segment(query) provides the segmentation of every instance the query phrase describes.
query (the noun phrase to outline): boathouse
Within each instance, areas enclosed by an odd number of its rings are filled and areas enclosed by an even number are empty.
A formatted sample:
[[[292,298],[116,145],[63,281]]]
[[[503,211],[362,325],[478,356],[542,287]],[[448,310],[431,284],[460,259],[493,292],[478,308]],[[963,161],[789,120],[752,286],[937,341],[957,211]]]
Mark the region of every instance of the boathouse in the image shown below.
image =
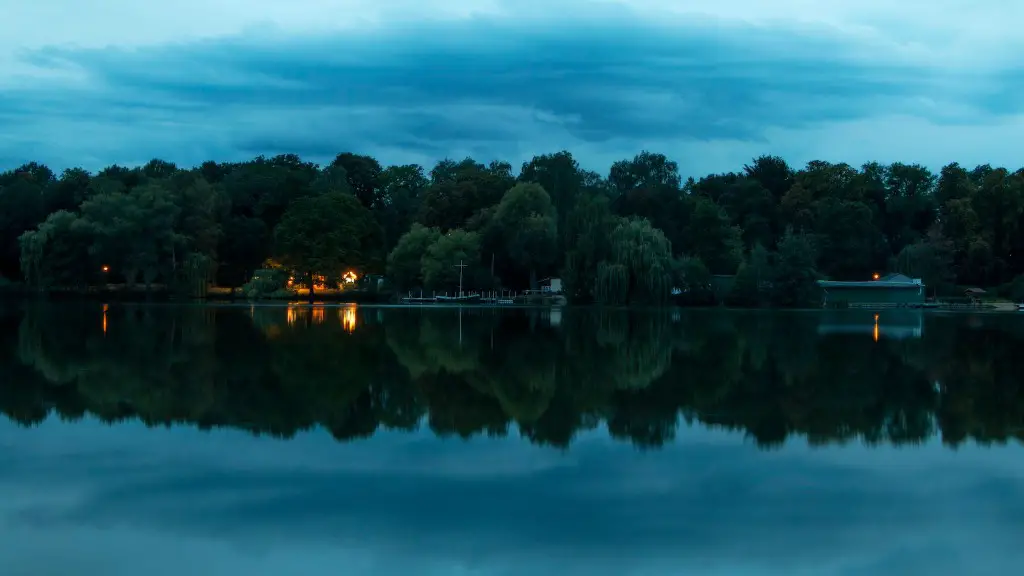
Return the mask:
[[[921,279],[913,279],[901,274],[891,274],[868,281],[834,281],[822,280],[817,282],[822,291],[822,302],[824,307],[843,306],[877,306],[882,307],[919,306],[925,303],[925,287]]]

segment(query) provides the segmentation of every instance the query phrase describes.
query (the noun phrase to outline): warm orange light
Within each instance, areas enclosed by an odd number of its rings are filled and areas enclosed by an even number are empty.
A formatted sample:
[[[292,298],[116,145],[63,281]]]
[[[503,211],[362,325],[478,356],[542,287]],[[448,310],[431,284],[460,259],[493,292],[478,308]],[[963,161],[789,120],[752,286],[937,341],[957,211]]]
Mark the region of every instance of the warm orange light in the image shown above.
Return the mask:
[[[343,275],[343,279],[345,283],[349,283],[350,284],[355,282],[358,278],[357,274],[354,271],[350,270]]]
[[[879,341],[879,331],[878,318],[879,318],[878,314],[875,314],[874,319],[875,321],[873,333],[874,341],[877,342]]]
[[[325,316],[325,311],[323,307],[317,307],[312,310],[312,319],[315,324],[319,324],[323,323]]]
[[[107,314],[108,308],[108,304],[104,304],[103,306],[102,325],[102,329],[104,334],[106,334],[108,327]]]
[[[874,273],[872,277],[873,277],[873,280],[879,280],[880,276],[878,273]]]
[[[102,271],[105,272],[105,273],[110,271],[110,267],[107,265],[103,265],[101,268]]]
[[[341,310],[341,315],[342,325],[344,330],[349,333],[354,333],[356,326],[356,307],[347,307]]]

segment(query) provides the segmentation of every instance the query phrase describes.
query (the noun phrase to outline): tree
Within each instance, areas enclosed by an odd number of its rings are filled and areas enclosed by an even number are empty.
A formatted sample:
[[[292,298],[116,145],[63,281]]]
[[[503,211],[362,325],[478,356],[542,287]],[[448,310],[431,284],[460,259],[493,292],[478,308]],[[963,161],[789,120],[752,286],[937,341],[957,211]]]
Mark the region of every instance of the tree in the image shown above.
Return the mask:
[[[93,239],[90,251],[96,259],[124,278],[128,285],[132,285],[138,280],[140,273],[147,289],[161,274],[168,278],[173,269],[174,245],[180,241],[174,227],[181,210],[175,203],[172,193],[161,183],[155,181],[140,186],[127,193],[116,192],[104,193],[92,197],[81,205],[81,217],[84,226]]]
[[[431,172],[431,183],[424,195],[420,210],[419,222],[429,227],[437,227],[443,232],[456,228],[464,227],[469,219],[481,210],[496,205],[514,183],[509,165],[500,163],[493,163],[488,167],[469,158],[457,163],[450,160],[440,161]]]
[[[714,302],[714,294],[712,284],[712,274],[701,260],[696,257],[683,257],[676,261],[674,267],[675,271],[674,276],[676,286],[681,290],[682,300],[691,305],[707,305]]]
[[[785,306],[806,306],[820,300],[819,290],[816,284],[819,276],[815,267],[817,255],[814,243],[808,235],[788,230],[779,244],[776,260],[775,280],[773,286],[773,300],[778,304]]]
[[[18,240],[23,233],[33,229],[47,217],[44,208],[44,189],[52,182],[52,172],[34,163],[30,163],[11,171],[0,174],[0,277],[16,278],[20,269],[20,252]]]
[[[225,219],[218,247],[219,265],[217,269],[217,280],[221,286],[237,287],[247,282],[255,271],[266,261],[270,254],[271,236],[264,221],[258,218],[233,213]]]
[[[722,209],[709,199],[699,197],[691,217],[689,233],[692,239],[690,243],[695,256],[706,265],[712,274],[730,275],[735,273],[742,256],[741,230],[731,224],[727,215]]]
[[[468,268],[463,269],[463,284],[473,285],[475,278],[479,275],[480,251],[480,240],[476,233],[456,229],[440,236],[426,251],[422,260],[423,281],[427,288],[436,290],[453,288],[458,289],[460,277],[460,270],[457,266],[464,263]]]
[[[534,286],[539,275],[560,273],[567,297],[574,302],[650,300],[651,296],[620,282],[633,279],[634,271],[614,257],[613,232],[627,220],[644,220],[664,237],[671,252],[668,264],[695,257],[714,275],[737,275],[730,302],[763,303],[763,286],[750,277],[754,254],[781,255],[779,244],[788,229],[814,246],[817,270],[834,280],[863,279],[887,267],[918,272],[934,289],[961,283],[995,289],[1024,273],[1024,170],[983,164],[970,170],[952,162],[935,174],[918,164],[866,162],[860,166],[814,160],[797,171],[777,156],[760,156],[740,170],[681,180],[677,164],[664,155],[645,151],[612,165],[606,177],[581,169],[569,151],[533,156],[515,177],[510,162],[444,159],[428,170],[416,165],[383,166],[373,157],[344,152],[324,167],[288,153],[241,162],[204,162],[193,169],[157,159],[140,166],[111,165],[95,174],[73,167],[56,176],[50,168],[33,161],[0,174],[0,275],[15,280],[22,274],[31,285],[61,287],[143,282],[204,292],[211,280],[223,286],[243,286],[276,250],[277,229],[290,205],[301,199],[337,195],[354,197],[370,217],[357,236],[360,266],[372,274],[385,269],[401,238],[416,224],[443,234],[456,230],[477,234],[480,257],[476,286]],[[423,283],[422,270],[411,274],[415,254],[427,250],[421,245],[407,257],[399,249],[399,282]],[[95,273],[103,265],[110,273]]]
[[[411,229],[400,238],[397,245],[388,256],[387,273],[393,283],[400,289],[406,289],[425,285],[423,271],[423,260],[429,248],[435,244],[441,237],[440,231],[435,228],[427,228],[418,223],[413,225]]]
[[[21,251],[21,266],[24,279],[31,287],[42,288],[55,286],[64,287],[83,287],[96,277],[99,269],[92,266],[89,249],[92,239],[76,214],[61,210],[53,213],[35,230],[25,232],[19,240]]]
[[[494,225],[498,227],[504,240],[507,252],[512,261],[529,274],[531,289],[536,289],[538,268],[546,267],[555,261],[557,245],[557,225],[555,219],[555,210],[549,195],[540,185],[532,183],[521,183],[510,189],[503,197],[497,208],[494,218]]]
[[[678,190],[681,185],[677,162],[668,160],[665,155],[643,151],[631,160],[626,160],[615,162],[610,169],[609,180],[621,194],[635,189],[644,188],[650,189],[665,188]]]
[[[843,200],[828,196],[814,204],[814,222],[818,252],[818,269],[832,280],[862,280],[870,278],[872,272],[884,266],[889,252],[882,234],[875,225],[871,209],[862,202]]]
[[[769,251],[760,244],[756,244],[741,264],[737,272],[729,298],[732,303],[747,306],[762,306],[771,302],[771,289],[775,280],[775,273]]]
[[[320,196],[301,198],[292,202],[275,231],[275,252],[283,265],[293,271],[295,275],[308,281],[310,303],[314,298],[314,287],[317,274],[332,278],[340,276],[346,268],[363,266],[366,256],[361,241],[375,225],[370,214],[354,196],[338,193],[329,193]]]
[[[522,183],[537,183],[549,194],[555,210],[560,242],[564,243],[568,216],[585,186],[584,174],[570,152],[562,151],[557,153],[534,156],[530,161],[523,164],[518,180]]]
[[[780,200],[789,190],[793,184],[794,176],[793,170],[789,166],[784,159],[774,156],[763,155],[753,160],[753,164],[744,166],[744,172],[746,176],[757,181],[764,189],[768,190],[776,201]]]
[[[927,237],[903,248],[896,257],[895,270],[912,278],[920,278],[928,289],[934,294],[942,292],[948,292],[954,280],[953,265],[954,252],[952,243],[945,239],[937,228],[933,228]]]
[[[665,303],[671,291],[674,269],[671,246],[665,235],[642,218],[621,219],[611,234],[610,257],[598,264],[595,293],[598,302],[605,304],[650,304]]]
[[[356,197],[365,208],[369,209],[378,207],[382,201],[381,186],[381,176],[383,169],[377,160],[369,156],[358,155],[346,152],[338,155],[332,163],[331,167],[340,167],[344,169],[348,184]]]
[[[385,168],[380,177],[381,187],[381,205],[375,212],[385,237],[385,248],[389,250],[393,249],[402,235],[410,229],[420,209],[423,195],[430,184],[424,173],[423,168],[417,165],[402,165]]]

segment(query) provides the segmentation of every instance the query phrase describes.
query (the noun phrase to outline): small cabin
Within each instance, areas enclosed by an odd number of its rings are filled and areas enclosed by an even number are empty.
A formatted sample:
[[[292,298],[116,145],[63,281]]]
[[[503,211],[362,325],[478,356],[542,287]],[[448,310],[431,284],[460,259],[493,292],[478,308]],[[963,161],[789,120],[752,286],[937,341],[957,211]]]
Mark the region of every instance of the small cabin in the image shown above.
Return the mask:
[[[967,288],[964,292],[965,297],[972,303],[976,304],[980,303],[981,299],[988,293],[983,289],[975,287],[970,287],[972,288]]]

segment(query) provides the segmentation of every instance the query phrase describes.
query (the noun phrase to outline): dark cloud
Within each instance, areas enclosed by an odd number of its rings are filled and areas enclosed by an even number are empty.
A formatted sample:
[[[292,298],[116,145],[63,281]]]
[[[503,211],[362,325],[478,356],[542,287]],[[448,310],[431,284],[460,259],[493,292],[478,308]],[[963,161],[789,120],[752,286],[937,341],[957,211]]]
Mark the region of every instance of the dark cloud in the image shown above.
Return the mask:
[[[434,158],[465,149],[512,156],[566,146],[638,146],[653,141],[763,141],[769,128],[800,129],[828,122],[897,114],[923,116],[936,122],[1021,111],[1021,100],[1003,86],[1010,77],[997,79],[998,88],[969,95],[947,88],[957,80],[938,72],[885,63],[869,64],[855,57],[857,48],[818,32],[738,26],[706,21],[687,26],[663,26],[622,15],[570,25],[478,19],[314,37],[265,34],[143,48],[82,50],[52,48],[26,53],[24,61],[49,70],[69,69],[89,79],[82,87],[27,89],[0,98],[0,116],[29,127],[46,117],[50,124],[94,122],[84,136],[103,140],[99,124],[134,125],[156,153],[182,162],[195,161],[201,153],[223,158],[258,153],[295,152],[325,159],[342,150],[399,150]],[[96,143],[115,155],[140,146],[121,141]],[[922,97],[934,105],[921,107]]]

